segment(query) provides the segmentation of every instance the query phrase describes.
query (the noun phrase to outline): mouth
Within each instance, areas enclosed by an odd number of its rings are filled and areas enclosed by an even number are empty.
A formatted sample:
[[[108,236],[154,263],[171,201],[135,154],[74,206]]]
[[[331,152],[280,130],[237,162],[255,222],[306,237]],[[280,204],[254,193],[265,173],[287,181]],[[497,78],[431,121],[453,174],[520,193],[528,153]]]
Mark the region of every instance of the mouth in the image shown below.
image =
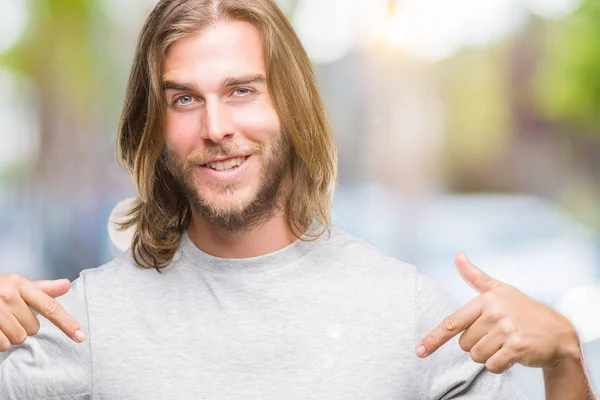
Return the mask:
[[[221,159],[217,161],[208,162],[208,163],[201,165],[201,167],[208,168],[217,171],[232,171],[240,167],[250,156],[249,155],[245,156],[238,156],[225,159]]]
[[[199,166],[201,173],[207,178],[214,181],[227,182],[236,181],[242,178],[252,162],[252,158],[249,154],[248,156],[240,156],[227,159],[222,159],[218,161],[213,161]]]

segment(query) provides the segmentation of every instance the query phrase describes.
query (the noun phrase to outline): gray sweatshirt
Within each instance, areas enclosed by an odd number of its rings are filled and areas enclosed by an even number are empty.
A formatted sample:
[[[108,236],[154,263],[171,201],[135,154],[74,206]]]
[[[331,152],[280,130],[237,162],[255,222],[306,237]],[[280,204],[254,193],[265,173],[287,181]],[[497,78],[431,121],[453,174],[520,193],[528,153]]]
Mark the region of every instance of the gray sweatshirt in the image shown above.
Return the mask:
[[[0,399],[122,399],[133,400],[172,399],[370,399],[525,399],[510,373],[496,375],[489,373],[459,348],[456,338],[425,359],[418,359],[414,349],[420,339],[457,307],[452,299],[431,279],[417,273],[415,267],[386,256],[364,241],[335,228],[330,236],[326,234],[314,242],[298,241],[277,252],[249,259],[221,259],[202,252],[184,235],[174,263],[161,274],[136,267],[128,253],[101,267],[83,271],[70,291],[58,300],[85,328],[89,336],[83,344],[76,344],[43,318],[39,334],[28,338],[25,343],[0,354]]]

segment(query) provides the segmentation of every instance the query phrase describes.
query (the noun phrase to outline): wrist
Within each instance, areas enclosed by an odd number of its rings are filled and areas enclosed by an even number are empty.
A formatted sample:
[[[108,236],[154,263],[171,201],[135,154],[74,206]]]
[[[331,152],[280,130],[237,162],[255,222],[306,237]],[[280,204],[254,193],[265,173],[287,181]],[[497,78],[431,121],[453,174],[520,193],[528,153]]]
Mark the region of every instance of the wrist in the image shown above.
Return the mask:
[[[543,368],[543,372],[552,374],[561,373],[566,369],[570,369],[574,367],[583,366],[583,361],[579,338],[575,330],[570,331],[561,342],[557,351],[557,356],[558,360],[553,364]]]

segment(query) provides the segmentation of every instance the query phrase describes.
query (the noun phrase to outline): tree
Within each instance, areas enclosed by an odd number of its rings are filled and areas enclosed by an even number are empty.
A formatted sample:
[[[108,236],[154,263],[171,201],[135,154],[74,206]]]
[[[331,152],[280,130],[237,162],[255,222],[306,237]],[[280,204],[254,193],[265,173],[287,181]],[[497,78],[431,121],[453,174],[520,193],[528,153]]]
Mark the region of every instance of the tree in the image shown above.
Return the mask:
[[[546,35],[545,54],[544,59],[535,88],[540,108],[545,115],[551,119],[566,122],[580,128],[579,130],[600,138],[600,79],[600,0],[583,0],[579,7],[571,14],[565,18],[552,24]]]

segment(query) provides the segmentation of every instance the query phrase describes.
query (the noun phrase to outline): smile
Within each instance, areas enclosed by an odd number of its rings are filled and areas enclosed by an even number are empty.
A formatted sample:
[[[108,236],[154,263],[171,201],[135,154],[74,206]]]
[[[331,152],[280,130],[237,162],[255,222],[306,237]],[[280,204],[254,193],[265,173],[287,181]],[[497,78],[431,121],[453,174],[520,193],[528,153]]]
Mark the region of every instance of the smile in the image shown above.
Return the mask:
[[[215,170],[222,171],[234,169],[239,167],[249,156],[239,156],[241,157],[236,157],[220,161],[210,162],[203,165],[205,167],[209,167]]]
[[[210,162],[199,166],[201,171],[212,179],[219,180],[232,180],[238,178],[247,169],[251,156],[242,156],[218,161]]]

